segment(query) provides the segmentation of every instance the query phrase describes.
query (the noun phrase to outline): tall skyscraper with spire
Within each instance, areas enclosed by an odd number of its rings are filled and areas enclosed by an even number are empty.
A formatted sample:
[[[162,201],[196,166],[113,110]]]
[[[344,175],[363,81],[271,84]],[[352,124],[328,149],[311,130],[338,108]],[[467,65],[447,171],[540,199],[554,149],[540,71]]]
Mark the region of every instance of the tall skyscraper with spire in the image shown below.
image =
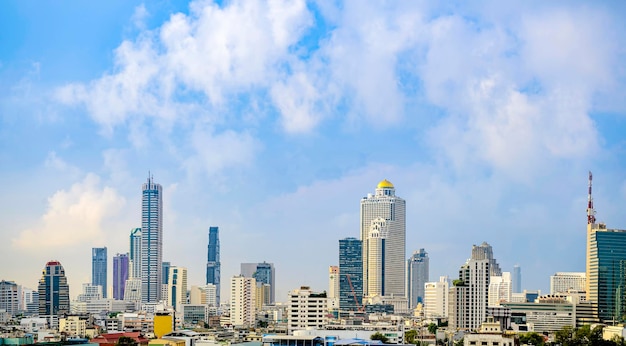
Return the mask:
[[[363,280],[363,297],[398,295],[399,296],[406,296],[405,276],[406,244],[406,221],[405,216],[406,205],[405,200],[395,195],[395,189],[393,184],[387,180],[383,180],[378,184],[374,195],[370,194],[361,200],[360,219],[360,238],[362,242]]]
[[[208,252],[207,257],[206,280],[206,284],[212,284],[216,286],[216,296],[217,306],[220,307],[220,292],[221,288],[220,281],[220,266],[221,268],[220,259],[219,232],[219,227],[210,227],[208,235]]]
[[[162,185],[153,182],[153,176],[149,176],[147,182],[143,184],[142,191],[142,216],[141,239],[141,286],[142,302],[157,302],[161,299],[162,279],[162,222],[163,218],[162,195]]]
[[[108,265],[107,250],[106,246],[101,248],[92,248],[92,285],[97,285],[101,286],[102,290],[102,294],[103,298],[107,298],[107,289],[108,291],[107,278],[108,274],[107,269]]]

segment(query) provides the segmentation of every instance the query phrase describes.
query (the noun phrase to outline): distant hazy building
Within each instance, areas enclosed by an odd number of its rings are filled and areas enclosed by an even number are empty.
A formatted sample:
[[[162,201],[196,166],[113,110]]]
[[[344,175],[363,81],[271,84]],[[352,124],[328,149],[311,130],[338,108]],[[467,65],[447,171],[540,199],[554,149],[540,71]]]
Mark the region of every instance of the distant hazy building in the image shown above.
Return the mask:
[[[162,202],[163,198],[162,187],[160,184],[154,182],[151,175],[142,187],[142,225],[141,230],[142,234],[141,239],[141,274],[142,286],[141,291],[143,303],[152,303],[157,302],[161,299],[162,279],[163,217],[163,207]]]
[[[320,293],[315,293],[308,286],[303,286],[299,289],[295,289],[288,294],[288,309],[287,307],[288,323],[287,330],[288,334],[292,334],[294,330],[303,330],[308,328],[321,329],[326,325],[327,319],[327,297],[326,292]]]
[[[130,236],[129,263],[130,269],[129,274],[129,278],[134,278],[141,279],[141,239],[142,235],[141,228],[135,228],[131,230]]]
[[[503,272],[501,276],[491,276],[490,281],[488,295],[488,306],[499,306],[502,302],[511,302],[512,292],[512,287],[511,272]]]
[[[124,293],[126,282],[129,278],[129,264],[130,266],[129,256],[126,254],[117,254],[113,258],[113,298],[117,300],[124,300]]]
[[[240,275],[231,278],[231,289],[230,312],[230,323],[235,327],[254,327],[256,324],[256,280],[253,278],[245,277]]]
[[[82,286],[82,293],[77,296],[77,301],[81,302],[85,302],[93,300],[99,300],[103,298],[102,289],[102,285],[96,285],[89,283],[84,283]]]
[[[551,276],[550,277],[550,294],[566,293],[569,291],[584,292],[586,288],[586,272],[558,272]]]
[[[2,280],[0,283],[0,310],[6,311],[9,315],[14,316],[18,312],[19,308],[20,302],[18,294],[18,286],[15,282]]]
[[[339,308],[340,282],[339,273],[339,266],[329,266],[329,278],[328,301],[328,305],[329,311],[336,310],[340,309]]]
[[[107,268],[108,261],[107,256],[107,247],[103,247],[99,248],[92,248],[92,285],[100,285],[102,288],[102,293],[103,297],[107,298],[107,275],[108,277]]]
[[[175,310],[179,311],[182,304],[187,304],[187,270],[185,267],[173,266],[169,266],[168,282],[167,287],[168,285],[168,299],[167,301],[169,306],[172,306]]]
[[[196,305],[209,305],[207,306],[217,307],[216,296],[216,286],[212,284],[207,284],[203,286],[191,286],[189,293],[189,304]]]
[[[440,317],[445,319],[448,315],[448,302],[449,282],[449,278],[446,276],[441,276],[438,282],[428,282],[425,284],[424,295],[424,311],[425,317],[430,319]]]
[[[56,316],[68,313],[70,308],[69,289],[64,269],[60,262],[56,261],[49,261],[43,270],[41,280],[40,278],[38,287],[39,299],[39,315]]]
[[[208,253],[207,257],[206,280],[206,284],[212,284],[216,286],[216,290],[217,294],[216,298],[218,307],[220,304],[220,293],[221,287],[220,283],[221,271],[220,256],[219,233],[219,227],[210,227],[208,235]]]
[[[407,262],[407,287],[409,307],[411,309],[415,308],[418,303],[424,303],[424,291],[425,285],[429,280],[429,258],[427,253],[423,248],[414,252]]]
[[[124,296],[124,300],[127,301],[136,302],[136,303],[140,302],[142,298],[141,291],[141,278],[133,278],[127,280],[125,285]]]
[[[512,292],[515,293],[521,293],[522,291],[522,279],[521,268],[520,266],[516,264],[513,268],[512,285]]]
[[[395,195],[395,188],[391,182],[384,180],[378,184],[374,195],[369,194],[360,201],[360,238],[362,242],[363,278],[363,296],[387,295],[405,296],[406,292],[405,281],[406,217],[405,211],[406,207],[405,200]],[[371,249],[375,254],[368,253]]]
[[[355,238],[346,238],[339,240],[339,303],[341,311],[357,311],[362,307],[363,289],[362,274],[363,276],[362,261],[362,242]]]
[[[261,262],[263,263],[241,263],[241,275],[247,277],[251,277],[255,278],[258,286],[260,283],[269,285],[270,290],[268,299],[268,303],[271,304],[275,303],[275,269],[273,263]]]

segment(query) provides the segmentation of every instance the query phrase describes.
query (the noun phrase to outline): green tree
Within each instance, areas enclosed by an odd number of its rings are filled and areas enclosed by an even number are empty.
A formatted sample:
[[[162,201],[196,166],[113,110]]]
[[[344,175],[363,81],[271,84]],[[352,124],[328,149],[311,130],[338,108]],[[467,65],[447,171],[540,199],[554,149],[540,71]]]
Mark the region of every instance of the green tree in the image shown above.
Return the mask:
[[[433,323],[430,323],[427,328],[429,333],[432,334],[436,334],[436,332],[438,328],[437,324]]]
[[[521,345],[526,344],[530,345],[531,344],[537,346],[541,346],[545,345],[544,337],[541,335],[535,332],[527,332],[529,333],[524,333],[519,336],[519,340]]]
[[[460,339],[455,342],[454,343],[455,346],[464,346],[464,338],[462,338]]]
[[[387,337],[381,333],[379,332],[373,333],[370,337],[371,340],[380,340],[381,342],[386,344],[389,341]]]
[[[139,344],[133,338],[125,336],[121,336],[116,343],[116,346],[136,346]]]
[[[416,340],[417,336],[417,331],[413,329],[405,332],[404,337],[405,337],[405,341],[410,344],[414,344]]]

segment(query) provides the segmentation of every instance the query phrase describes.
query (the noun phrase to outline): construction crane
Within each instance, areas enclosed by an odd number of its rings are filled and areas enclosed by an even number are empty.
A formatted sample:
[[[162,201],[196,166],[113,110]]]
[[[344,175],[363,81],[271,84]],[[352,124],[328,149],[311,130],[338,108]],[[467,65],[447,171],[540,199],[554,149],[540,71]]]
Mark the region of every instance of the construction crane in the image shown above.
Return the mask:
[[[355,291],[354,287],[352,283],[350,274],[345,274],[347,278],[355,303],[358,312],[362,312],[365,311],[365,308],[363,307],[359,301]]]

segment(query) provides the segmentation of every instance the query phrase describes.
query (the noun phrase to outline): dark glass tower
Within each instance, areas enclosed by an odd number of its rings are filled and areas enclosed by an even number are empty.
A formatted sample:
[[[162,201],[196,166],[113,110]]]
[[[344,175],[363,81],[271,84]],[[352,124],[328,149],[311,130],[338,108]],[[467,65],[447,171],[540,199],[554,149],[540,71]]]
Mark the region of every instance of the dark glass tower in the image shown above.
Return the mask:
[[[38,289],[39,297],[39,315],[60,315],[69,313],[70,309],[69,302],[69,288],[63,266],[57,261],[49,261],[46,265],[42,273],[42,277],[39,281]]]
[[[418,303],[424,303],[424,284],[429,281],[429,260],[428,253],[423,248],[418,251],[415,251],[411,257],[407,260],[407,290],[408,294],[409,308],[412,309],[416,307]]]
[[[339,306],[341,311],[358,311],[362,309],[363,284],[362,277],[363,273],[362,250],[362,242],[355,238],[347,238],[339,240],[339,274],[340,278],[339,289]]]
[[[162,186],[154,182],[152,177],[149,177],[147,182],[143,184],[142,191],[142,216],[141,239],[141,286],[142,302],[157,302],[161,299],[162,279],[162,219],[163,215],[162,198]]]
[[[273,263],[262,262],[264,263],[241,263],[241,276],[255,278],[256,282],[259,283],[268,284],[270,287],[270,292],[269,303],[271,304],[275,303],[275,271]]]
[[[208,256],[207,260],[206,281],[207,284],[212,284],[216,286],[216,302],[217,306],[220,306],[220,262],[219,239],[219,227],[210,227],[208,237]]]
[[[117,254],[113,259],[113,298],[117,300],[123,300],[124,298],[125,285],[126,281],[129,277],[129,256],[126,254]]]
[[[92,285],[97,285],[101,286],[102,290],[102,297],[105,298],[107,297],[107,250],[106,246],[101,248],[92,248]]]

